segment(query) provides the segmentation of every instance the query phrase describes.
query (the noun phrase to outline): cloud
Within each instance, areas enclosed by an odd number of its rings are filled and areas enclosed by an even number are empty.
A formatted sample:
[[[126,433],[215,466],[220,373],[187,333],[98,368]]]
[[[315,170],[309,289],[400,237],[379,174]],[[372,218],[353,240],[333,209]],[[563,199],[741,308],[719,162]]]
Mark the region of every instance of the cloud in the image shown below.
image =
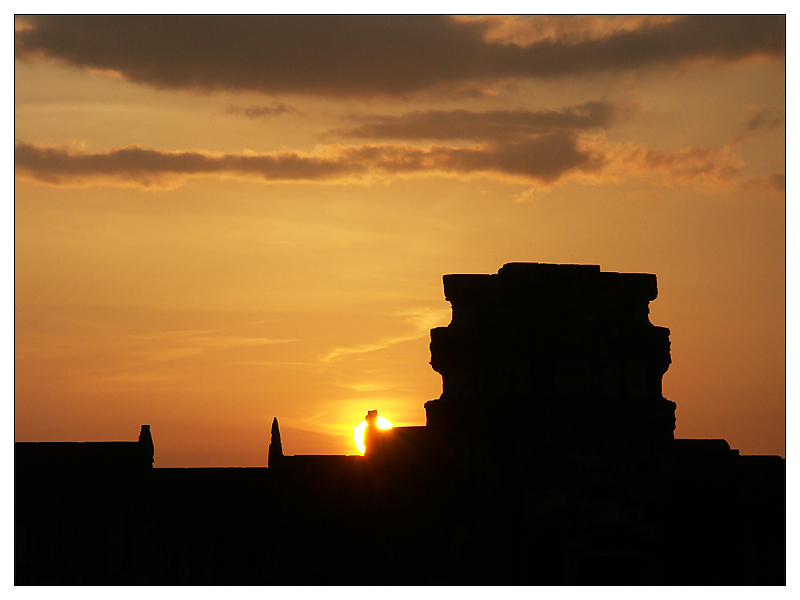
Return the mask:
[[[573,44],[596,39],[600,39],[626,32],[635,31],[644,27],[662,26],[678,20],[680,16],[658,15],[617,15],[600,17],[591,15],[538,15],[534,20],[528,17],[490,15],[486,16],[455,17],[459,20],[485,23],[484,39],[491,43],[503,43],[527,46],[544,40],[559,41]]]
[[[410,336],[400,336],[382,339],[374,343],[348,347],[337,347],[321,359],[323,363],[327,363],[339,357],[354,354],[363,354],[385,349],[398,343],[418,339],[422,335],[414,335]]]
[[[277,116],[283,114],[301,114],[298,110],[290,106],[280,102],[273,102],[272,104],[266,105],[252,105],[245,107],[241,107],[230,103],[226,108],[226,112],[230,114],[243,115],[251,119],[255,119],[267,116]]]
[[[785,174],[781,173],[772,173],[766,177],[768,185],[774,189],[783,191],[785,192],[786,187],[785,178]]]
[[[766,193],[785,198],[786,187],[785,174],[781,173],[771,173],[765,176],[756,176],[749,178],[742,182],[741,188],[741,192],[748,194],[755,193]]]
[[[177,375],[169,368],[174,362],[208,353],[250,346],[260,347],[290,344],[298,340],[239,335],[232,335],[227,328],[192,330],[164,330],[133,333],[113,332],[66,332],[57,328],[50,330],[24,333],[18,340],[17,352],[21,355],[33,353],[40,355],[44,347],[53,358],[71,356],[70,365],[66,377],[80,379],[82,385],[135,384],[160,383],[175,380]],[[98,348],[105,348],[104,360],[85,363],[80,359]]]
[[[729,145],[719,148],[704,148],[686,147],[668,151],[656,149],[644,144],[623,143],[611,144],[601,135],[595,135],[592,140],[586,142],[594,147],[595,151],[603,155],[605,159],[604,169],[594,180],[599,183],[632,180],[642,180],[658,185],[690,185],[695,187],[716,190],[732,187],[738,183],[737,177],[745,165],[744,161],[734,152],[734,145]],[[588,179],[594,178],[590,173]]]
[[[315,153],[288,152],[219,154],[197,151],[150,150],[135,146],[98,153],[90,153],[63,147],[41,146],[20,142],[15,142],[15,169],[18,176],[46,183],[81,185],[103,183],[124,183],[145,186],[169,186],[191,176],[225,176],[257,178],[268,181],[292,181],[319,182],[385,176],[424,174],[487,175],[550,184],[574,171],[594,171],[602,165],[602,157],[580,147],[578,137],[570,132],[557,131],[500,144],[476,145],[468,148],[434,145],[424,148],[403,144],[332,145],[320,147]]]
[[[401,342],[409,341],[429,336],[431,328],[437,326],[446,321],[450,314],[450,309],[436,309],[425,308],[421,309],[410,309],[394,314],[411,327],[411,331],[403,335],[389,337],[370,343],[347,347],[337,347],[321,359],[326,363],[343,356],[354,354],[362,354],[384,349]],[[352,385],[345,386],[362,391],[369,391],[379,388],[364,384]]]
[[[649,18],[576,21],[533,18],[515,21],[513,34],[504,32],[497,19],[458,19],[442,16],[341,16],[319,15],[295,16],[64,15],[27,17],[26,26],[15,31],[15,57],[26,60],[44,56],[83,68],[117,72],[128,80],[160,88],[200,90],[246,90],[267,93],[297,93],[346,97],[402,95],[427,89],[459,89],[474,93],[473,83],[520,78],[555,78],[674,65],[693,60],[735,61],[754,56],[785,56],[785,17],[781,15],[693,15],[670,19]]]
[[[67,183],[78,184],[110,182],[133,183],[147,187],[170,185],[178,178],[183,179],[190,176],[212,175],[253,176],[272,181],[313,181],[345,176],[358,171],[358,165],[347,164],[341,158],[307,155],[289,151],[263,154],[248,153],[228,154],[217,154],[194,151],[180,151],[150,150],[132,146],[102,153],[81,152],[62,147],[47,147],[17,142],[15,146],[15,167],[18,174],[46,183],[60,184]]]
[[[735,184],[745,162],[734,152],[734,145],[717,148],[683,148],[669,151],[631,143],[610,143],[602,132],[578,135],[570,130],[557,130],[544,134],[517,138],[500,143],[477,144],[467,147],[434,144],[424,147],[402,144],[327,145],[318,147],[313,153],[286,151],[259,154],[250,152],[223,154],[195,151],[148,150],[136,146],[96,153],[16,142],[15,147],[15,169],[18,177],[56,185],[82,185],[117,184],[150,187],[172,187],[191,177],[214,176],[248,178],[271,182],[325,182],[371,181],[384,178],[433,175],[466,177],[483,176],[545,188],[573,179],[591,184],[614,183],[637,179],[660,185],[689,185],[716,189]],[[774,173],[742,184],[752,189],[779,191],[786,184],[784,175]]]
[[[618,107],[602,102],[588,102],[581,105],[565,108],[559,111],[498,110],[479,112],[464,110],[443,111],[439,110],[416,111],[399,116],[367,116],[358,118],[364,123],[355,127],[333,130],[329,133],[355,138],[453,140],[457,139],[478,141],[491,140],[496,141],[548,133],[558,130],[582,130],[608,126],[619,111]]]
[[[785,114],[779,113],[765,109],[756,105],[751,105],[748,108],[751,115],[746,124],[747,130],[752,131],[763,128],[769,130],[775,129],[785,122]]]
[[[724,181],[732,179],[744,165],[743,161],[731,153],[724,150],[697,148],[685,148],[672,152],[660,151],[643,147],[637,149],[632,157],[624,161],[628,165],[637,164],[644,170],[657,173],[662,173],[673,180],[680,179],[687,180],[702,177]]]

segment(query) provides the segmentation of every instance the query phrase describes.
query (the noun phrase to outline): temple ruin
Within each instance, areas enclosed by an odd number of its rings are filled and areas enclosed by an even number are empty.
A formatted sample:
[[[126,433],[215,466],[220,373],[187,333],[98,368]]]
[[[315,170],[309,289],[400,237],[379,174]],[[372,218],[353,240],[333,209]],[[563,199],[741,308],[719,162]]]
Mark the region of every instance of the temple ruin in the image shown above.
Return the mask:
[[[444,275],[445,298],[452,304],[451,324],[431,330],[431,367],[443,376],[441,398],[425,403],[428,435],[472,461],[500,453],[528,461],[551,462],[563,450],[650,453],[674,437],[676,404],[662,397],[662,377],[670,365],[669,329],[652,325],[649,319],[649,303],[658,296],[655,275],[602,272],[599,266],[509,263],[493,275]],[[397,428],[383,433],[384,437],[421,434]]]
[[[451,324],[431,330],[431,367],[443,376],[441,397],[425,403],[426,425],[378,429],[375,407],[368,407],[365,456],[284,456],[277,418],[273,420],[267,468],[179,469],[152,468],[154,448],[149,426],[143,426],[138,443],[15,443],[15,583],[28,584],[473,585],[651,584],[670,585],[785,585],[785,461],[779,456],[742,456],[724,440],[675,439],[675,403],[662,396],[662,378],[670,364],[669,330],[649,322],[649,303],[658,297],[656,275],[603,272],[599,266],[509,263],[494,274],[444,275],[444,293],[452,308]]]

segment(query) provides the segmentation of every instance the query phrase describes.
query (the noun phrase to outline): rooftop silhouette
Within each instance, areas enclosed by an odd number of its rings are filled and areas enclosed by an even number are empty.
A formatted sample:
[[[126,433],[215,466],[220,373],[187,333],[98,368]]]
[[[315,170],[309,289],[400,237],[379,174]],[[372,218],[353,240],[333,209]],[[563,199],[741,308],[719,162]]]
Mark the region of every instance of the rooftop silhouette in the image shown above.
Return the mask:
[[[368,406],[364,456],[284,456],[277,416],[272,423],[267,469],[153,469],[153,442],[147,425],[136,443],[16,443],[15,564],[17,583],[268,584],[666,584],[785,585],[785,462],[780,456],[742,456],[724,440],[675,440],[675,403],[663,397],[661,381],[670,364],[669,330],[649,322],[649,304],[658,294],[655,275],[602,272],[599,266],[509,263],[492,275],[444,275],[445,298],[452,304],[451,324],[431,330],[431,366],[443,377],[441,397],[425,402],[426,426],[379,428],[377,410]]]

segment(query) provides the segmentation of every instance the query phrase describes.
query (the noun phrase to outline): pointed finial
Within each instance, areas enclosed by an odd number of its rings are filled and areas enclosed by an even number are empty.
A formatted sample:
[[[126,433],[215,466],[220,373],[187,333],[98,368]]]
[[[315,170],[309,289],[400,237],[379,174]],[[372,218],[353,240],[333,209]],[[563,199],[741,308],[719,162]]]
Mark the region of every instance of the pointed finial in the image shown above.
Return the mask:
[[[268,455],[268,468],[273,468],[277,467],[283,457],[283,453],[281,439],[277,417],[274,417],[271,430],[271,438]]]

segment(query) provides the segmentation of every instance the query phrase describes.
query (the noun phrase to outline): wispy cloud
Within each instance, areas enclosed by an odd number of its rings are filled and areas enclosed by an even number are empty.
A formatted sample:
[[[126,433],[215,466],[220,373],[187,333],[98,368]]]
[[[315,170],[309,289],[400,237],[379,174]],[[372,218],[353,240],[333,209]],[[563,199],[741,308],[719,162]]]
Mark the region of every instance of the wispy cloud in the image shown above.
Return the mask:
[[[765,129],[770,130],[775,129],[785,122],[785,114],[775,112],[754,104],[747,107],[750,115],[746,125],[747,130],[752,131],[759,129]]]
[[[343,356],[355,354],[363,354],[385,349],[395,344],[420,338],[422,334],[414,334],[408,335],[383,338],[373,343],[369,343],[346,347],[338,347],[333,350],[322,358],[322,362],[326,363]]]
[[[751,192],[766,192],[781,197],[785,197],[786,187],[786,181],[785,174],[781,173],[772,173],[765,176],[754,176],[743,181],[741,185],[741,191],[746,193]]]
[[[624,181],[634,179],[647,179],[661,184],[720,183],[732,181],[743,167],[745,162],[734,153],[734,147],[730,145],[720,148],[706,148],[686,147],[673,150],[660,150],[645,144],[627,143],[610,143],[603,134],[598,134],[585,141],[606,159],[601,173],[587,177],[596,179],[598,183],[603,182]]]
[[[300,111],[289,105],[279,102],[274,102],[267,105],[251,105],[243,107],[233,104],[229,104],[226,108],[226,112],[230,114],[243,115],[251,119],[256,119],[271,116],[278,116],[284,114],[292,114],[301,115]]]
[[[128,80],[160,88],[203,90],[246,90],[267,93],[299,93],[345,97],[402,95],[427,89],[474,90],[469,84],[519,78],[555,78],[671,66],[694,60],[736,61],[754,56],[784,57],[785,51],[785,17],[781,15],[693,15],[676,18],[576,19],[533,18],[513,21],[498,19],[458,19],[442,16],[286,16],[65,15],[27,17],[25,27],[15,31],[15,56],[26,61],[48,56],[82,68],[117,72]]]
[[[489,111],[449,110],[414,111],[400,116],[370,115],[355,118],[362,123],[354,127],[336,129],[329,132],[348,137],[357,138],[386,139],[499,141],[554,132],[560,130],[571,130],[576,131],[609,126],[617,114],[623,112],[621,108],[606,102],[588,102],[580,105],[556,110],[533,111],[523,110],[497,110]]]
[[[57,351],[76,352],[83,348],[97,347],[124,348],[132,356],[136,356],[137,365],[166,362],[211,351],[250,346],[270,346],[290,343],[298,340],[249,336],[238,336],[227,334],[223,328],[214,330],[181,330],[123,334],[124,333],[83,334],[79,337],[69,334],[41,334],[35,338],[26,337],[28,347],[33,347],[38,344],[52,348]]]
[[[231,334],[226,327],[220,329],[168,330],[131,333],[114,332],[94,333],[40,332],[33,334],[26,332],[18,336],[15,350],[23,365],[29,356],[42,356],[43,352],[56,359],[53,364],[61,364],[63,371],[58,374],[62,381],[77,381],[83,386],[113,386],[159,384],[177,381],[184,361],[206,354],[234,349],[268,347],[292,343],[297,340]],[[100,360],[93,353],[102,348]],[[245,364],[249,361],[234,360],[240,364]],[[93,356],[93,360],[86,360],[86,356]]]
[[[605,16],[583,15],[538,15],[534,18],[521,16],[486,15],[482,16],[454,17],[465,22],[480,22],[486,25],[483,37],[488,43],[502,43],[526,46],[546,40],[573,44],[605,38],[650,27],[664,26],[679,20],[681,16],[657,15],[615,15]]]
[[[450,309],[435,309],[426,308],[422,309],[410,309],[393,314],[410,329],[406,334],[382,338],[374,342],[344,347],[337,347],[325,356],[322,360],[326,363],[344,356],[356,354],[362,354],[384,349],[396,344],[429,336],[431,328],[446,323],[450,312]]]

